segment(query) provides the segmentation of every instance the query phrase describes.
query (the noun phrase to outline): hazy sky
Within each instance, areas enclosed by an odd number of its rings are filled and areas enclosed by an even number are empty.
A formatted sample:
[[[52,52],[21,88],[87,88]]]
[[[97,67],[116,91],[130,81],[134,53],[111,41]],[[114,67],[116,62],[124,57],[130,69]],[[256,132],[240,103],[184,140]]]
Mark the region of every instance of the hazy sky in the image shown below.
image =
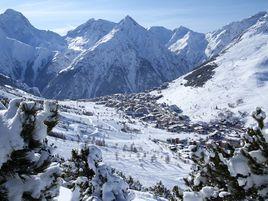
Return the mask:
[[[52,30],[62,34],[71,29],[85,22],[90,18],[105,19],[116,22],[120,21],[124,16],[129,15],[133,17],[138,23],[146,27],[157,25],[165,26],[172,29],[181,25],[188,27],[196,31],[202,32],[206,32],[214,30],[230,22],[242,19],[252,15],[260,11],[268,11],[268,0],[71,0],[0,0],[0,13],[4,12],[7,8],[11,8],[20,11],[29,19],[32,24],[38,28]]]

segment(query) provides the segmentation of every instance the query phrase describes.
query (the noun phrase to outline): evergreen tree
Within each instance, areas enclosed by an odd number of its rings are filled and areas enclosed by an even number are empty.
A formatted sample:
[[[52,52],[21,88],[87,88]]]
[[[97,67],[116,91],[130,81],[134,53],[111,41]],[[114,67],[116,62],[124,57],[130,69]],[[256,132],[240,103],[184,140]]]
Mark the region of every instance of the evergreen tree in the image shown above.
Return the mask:
[[[252,200],[264,201],[268,199],[268,138],[264,131],[264,120],[266,116],[264,112],[259,108],[251,115],[257,121],[258,126],[254,128],[249,128],[246,134],[242,138],[242,147],[237,148],[228,143],[223,144],[221,143],[210,143],[203,147],[197,143],[191,146],[192,156],[192,160],[194,161],[193,172],[185,181],[191,190],[191,192],[184,192],[183,197],[185,201],[195,200],[228,201],[235,200],[239,201],[246,200]]]
[[[65,171],[64,176],[65,180],[69,182],[69,187],[73,187],[73,196],[72,200],[95,200],[112,201],[116,200],[120,201],[124,201],[128,200],[129,195],[127,183],[123,181],[123,179],[116,175],[112,169],[108,166],[102,163],[102,154],[99,148],[93,145],[88,146],[84,146],[80,151],[73,150],[71,159],[63,164]]]
[[[89,151],[90,150],[85,147],[80,150],[72,150],[72,154],[71,159],[62,164],[63,172],[63,177],[66,182],[67,180],[67,187],[73,189],[73,196],[72,200],[74,201],[79,200],[84,200],[90,196],[92,195],[92,185],[90,182],[95,174],[93,170],[89,167],[88,161],[87,159],[89,155]]]
[[[58,195],[59,191],[59,179],[61,171],[58,165],[51,161],[55,161],[52,151],[55,147],[49,144],[46,138],[47,132],[47,127],[45,122],[50,123],[51,119],[57,118],[56,104],[52,102],[45,102],[42,109],[42,105],[36,102],[25,102],[19,99],[15,99],[10,101],[8,109],[0,112],[0,186],[0,200],[20,201],[23,200],[50,200]]]
[[[166,188],[162,182],[163,181],[159,181],[159,182],[154,185],[154,186],[149,188],[149,190],[153,193],[155,197],[161,197],[168,198],[170,200],[174,200],[172,193]]]

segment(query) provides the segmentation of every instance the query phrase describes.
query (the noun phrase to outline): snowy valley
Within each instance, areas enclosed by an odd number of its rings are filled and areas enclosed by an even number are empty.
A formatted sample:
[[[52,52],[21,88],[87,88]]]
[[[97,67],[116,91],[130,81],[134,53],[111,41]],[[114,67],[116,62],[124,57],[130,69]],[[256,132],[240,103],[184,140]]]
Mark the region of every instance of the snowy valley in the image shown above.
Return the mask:
[[[24,200],[95,201],[138,201],[142,200],[201,201],[211,200],[228,201],[256,200],[265,201],[268,197],[268,133],[265,113],[268,109],[268,12],[262,12],[241,21],[234,22],[210,33],[199,33],[182,26],[173,30],[158,26],[146,29],[129,16],[116,23],[105,20],[91,19],[62,36],[50,31],[37,30],[21,13],[8,8],[0,17],[0,200],[19,201]]]

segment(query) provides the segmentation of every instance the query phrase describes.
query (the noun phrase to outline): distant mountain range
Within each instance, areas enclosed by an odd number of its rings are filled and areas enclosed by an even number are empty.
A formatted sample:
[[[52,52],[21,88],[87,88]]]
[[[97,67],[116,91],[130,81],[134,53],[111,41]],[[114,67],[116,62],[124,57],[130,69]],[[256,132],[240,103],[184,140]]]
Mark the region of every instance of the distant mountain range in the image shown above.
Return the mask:
[[[239,40],[245,40],[243,36],[262,21],[266,20],[267,12],[262,12],[241,21],[232,23],[212,32],[206,34],[193,31],[185,27],[170,30],[163,27],[152,27],[146,30],[128,15],[118,23],[101,20],[91,19],[73,30],[68,32],[66,36],[62,36],[50,31],[39,30],[32,26],[28,20],[20,13],[8,8],[0,17],[0,73],[17,82],[21,83],[29,88],[34,87],[35,92],[39,91],[42,96],[50,98],[63,99],[68,98],[72,99],[89,98],[117,93],[130,93],[143,91],[157,87],[165,82],[169,82],[189,72],[203,63],[221,54]],[[262,35],[266,31],[262,32],[254,35]]]

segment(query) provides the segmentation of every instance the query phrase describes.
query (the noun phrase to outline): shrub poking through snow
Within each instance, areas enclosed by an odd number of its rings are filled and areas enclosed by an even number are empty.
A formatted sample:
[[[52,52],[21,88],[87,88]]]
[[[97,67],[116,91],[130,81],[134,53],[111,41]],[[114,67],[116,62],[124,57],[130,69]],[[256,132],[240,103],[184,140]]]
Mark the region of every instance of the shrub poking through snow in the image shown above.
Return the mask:
[[[50,108],[55,108],[55,104],[51,102],[45,102],[43,106],[35,102],[25,102],[19,99],[15,99],[10,101],[8,108],[9,109],[0,111],[0,195],[0,200],[20,201],[23,200],[49,200],[58,195],[61,170],[57,164],[52,162],[54,159],[52,152],[55,147],[49,145],[46,139],[47,131],[47,127],[44,122],[50,122],[51,117],[55,116],[55,111]]]
[[[264,112],[258,107],[254,113],[253,111],[252,117],[257,121],[258,126],[253,128],[249,128],[247,132],[242,139],[242,147],[236,148],[232,145],[227,143],[223,146],[216,143],[210,143],[203,147],[197,143],[191,146],[192,155],[192,159],[194,162],[192,175],[185,179],[186,184],[190,187],[191,191],[183,193],[183,201],[215,200],[219,201],[248,200],[253,200],[264,201],[268,199],[268,139],[264,130],[264,120],[266,116]]]
[[[149,190],[156,196],[154,197],[158,197],[171,198],[172,197],[171,193],[164,185],[160,180],[159,182],[154,185],[154,186],[149,188]]]
[[[174,186],[172,190],[167,189],[161,181],[158,181],[154,186],[150,187],[147,189],[146,190],[152,193],[157,200],[168,199],[170,201],[176,201],[181,200],[182,196],[182,191],[178,186]]]
[[[83,200],[87,200],[120,201],[125,201],[130,199],[127,183],[120,177],[116,175],[112,169],[108,166],[102,162],[102,154],[100,149],[93,145],[88,146],[84,146],[80,151],[73,150],[72,157],[71,159],[63,164],[65,171],[65,178],[73,189],[72,201]]]
[[[130,189],[138,191],[145,191],[145,187],[137,180],[136,180],[131,176],[125,176],[123,172],[117,171],[116,173],[128,184],[129,188]]]

